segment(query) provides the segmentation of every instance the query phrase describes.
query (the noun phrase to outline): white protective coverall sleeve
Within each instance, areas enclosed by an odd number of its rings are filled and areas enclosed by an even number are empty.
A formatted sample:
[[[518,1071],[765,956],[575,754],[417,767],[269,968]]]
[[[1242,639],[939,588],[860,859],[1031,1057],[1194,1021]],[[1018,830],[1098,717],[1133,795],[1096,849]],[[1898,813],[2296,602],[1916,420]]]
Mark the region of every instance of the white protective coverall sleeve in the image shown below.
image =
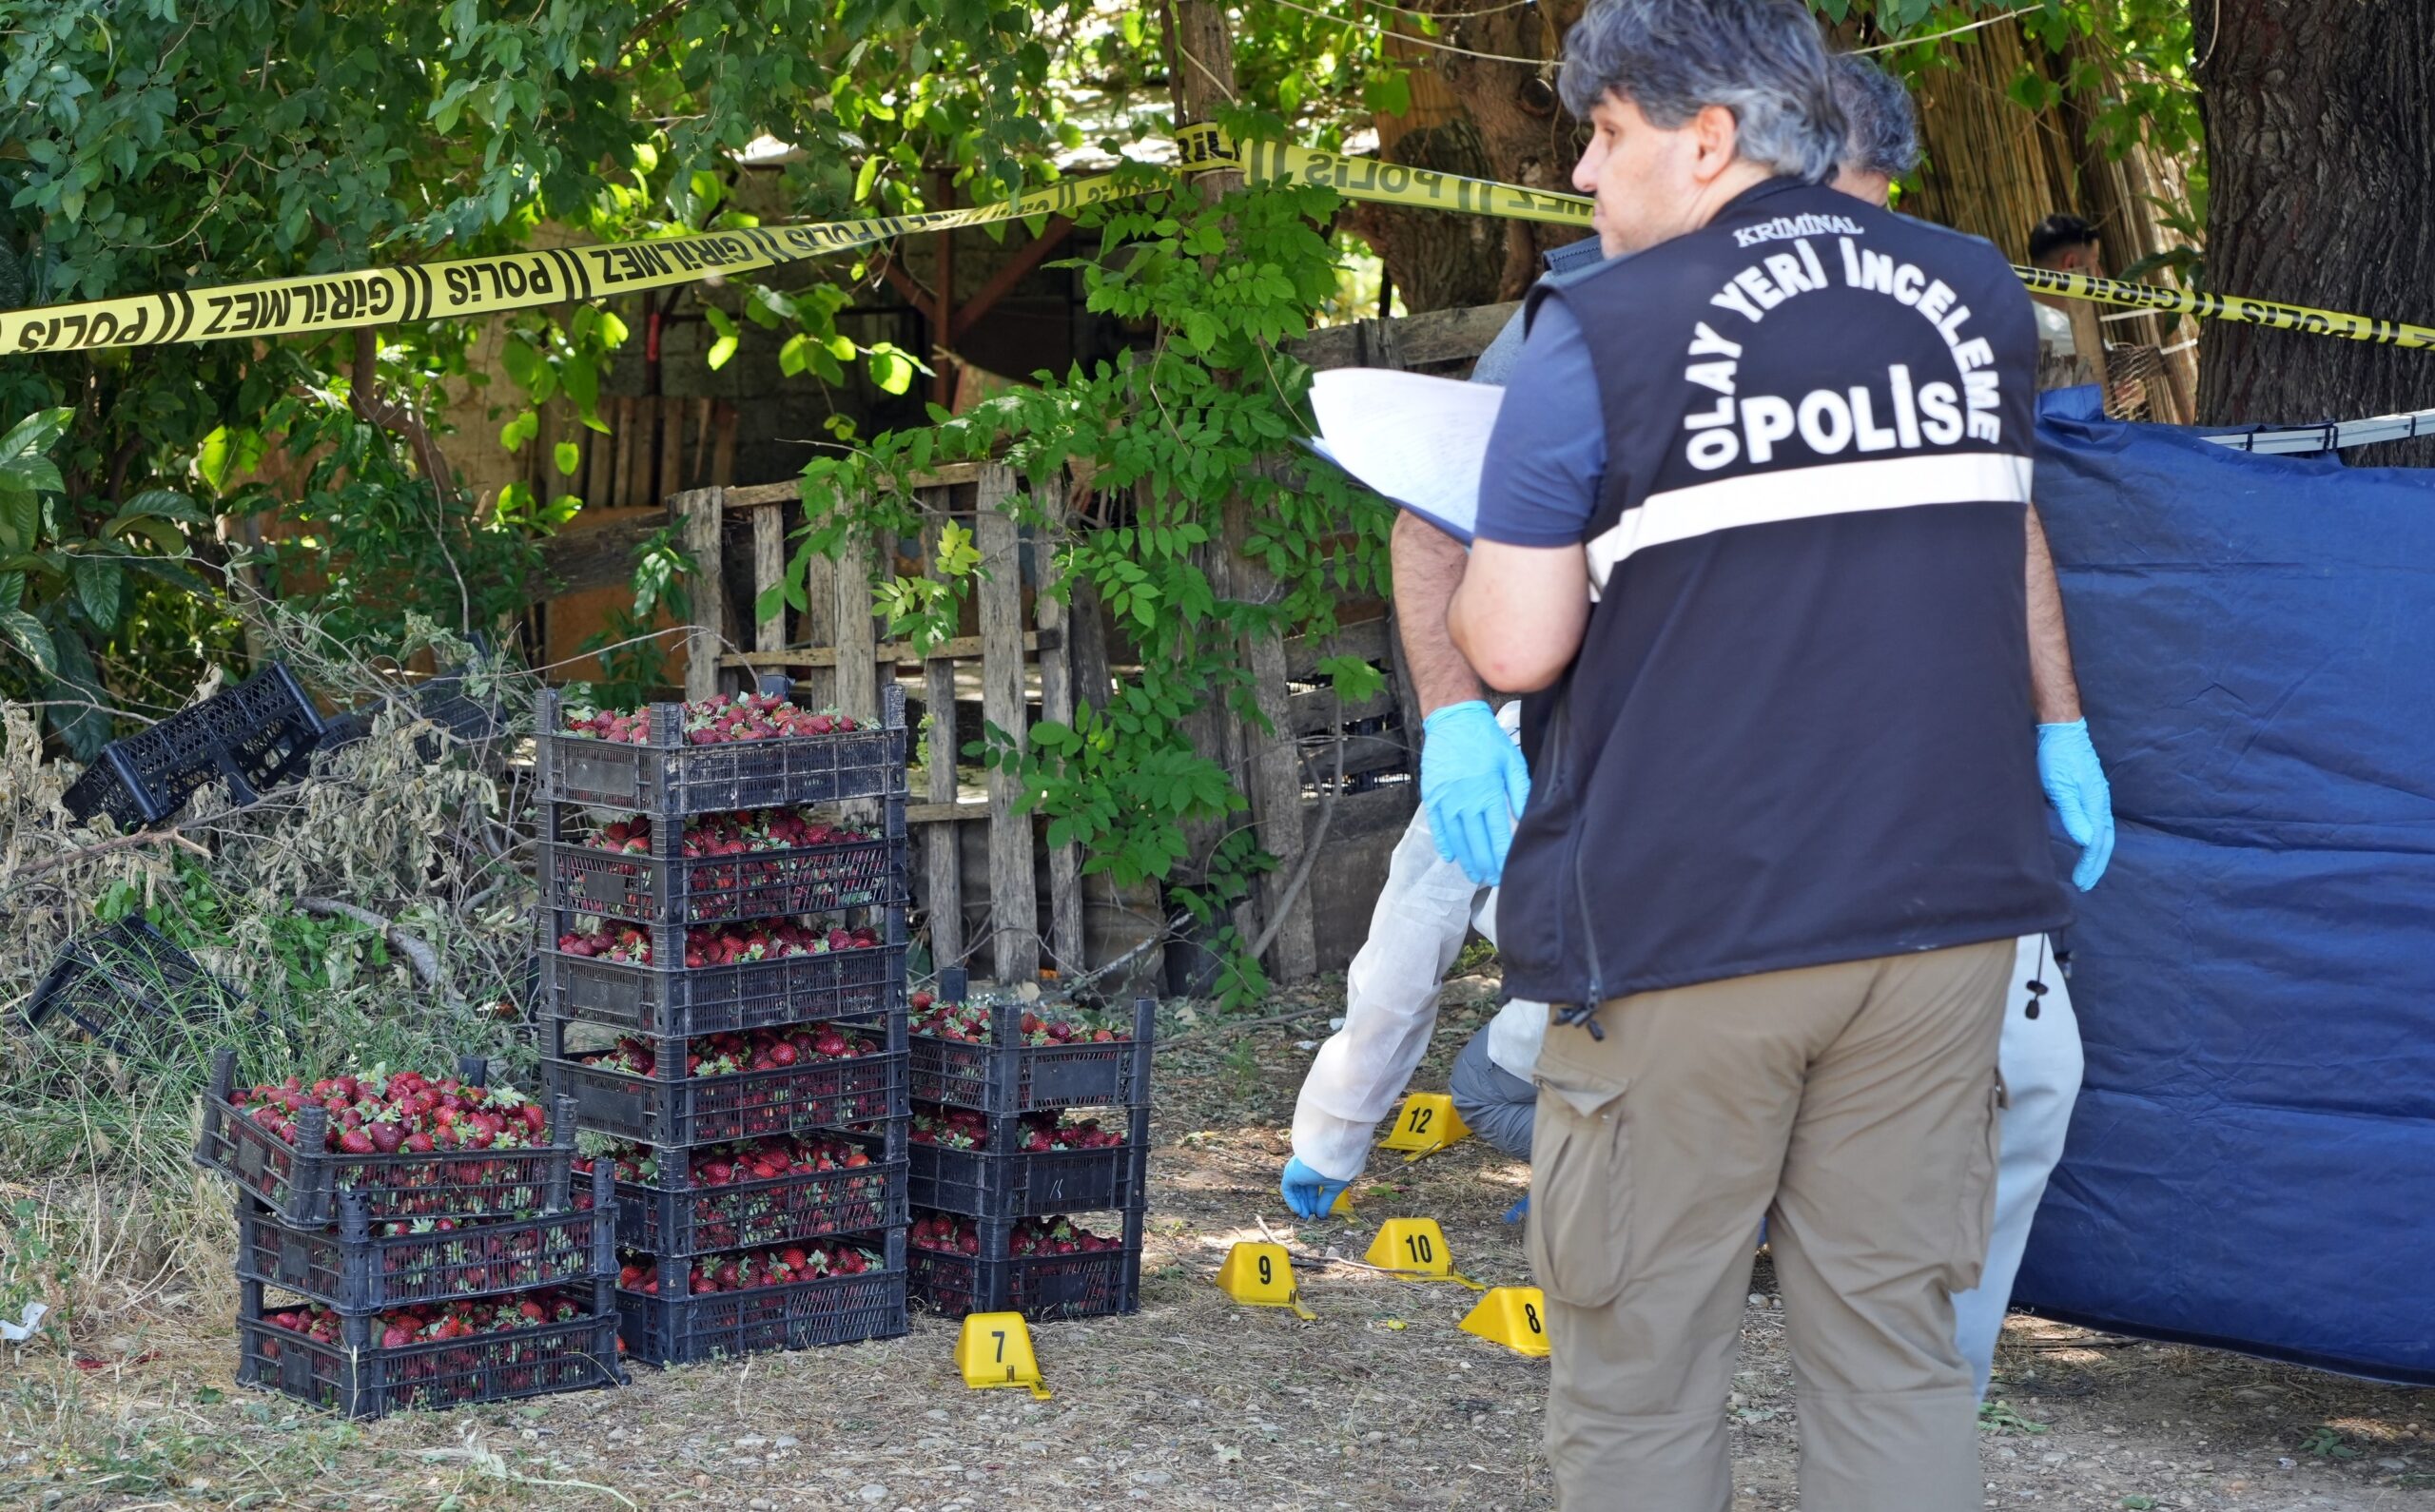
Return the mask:
[[[1478,914],[1483,933],[1493,939],[1492,890],[1477,888],[1455,863],[1440,860],[1421,807],[1394,850],[1368,937],[1348,969],[1345,1022],[1319,1048],[1301,1088],[1293,1126],[1293,1152],[1308,1167],[1333,1180],[1351,1181],[1363,1171],[1376,1124],[1395,1108],[1427,1049],[1436,1019],[1440,985]],[[1509,703],[1496,716],[1509,735],[1518,739],[1519,703]]]

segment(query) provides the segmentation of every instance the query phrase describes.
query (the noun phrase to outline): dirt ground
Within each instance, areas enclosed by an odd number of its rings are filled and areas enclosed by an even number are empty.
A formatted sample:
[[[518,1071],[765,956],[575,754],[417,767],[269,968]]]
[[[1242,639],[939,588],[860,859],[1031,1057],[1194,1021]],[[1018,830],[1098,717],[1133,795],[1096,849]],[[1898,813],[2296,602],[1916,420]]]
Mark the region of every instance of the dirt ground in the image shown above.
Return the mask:
[[[232,1296],[149,1295],[143,1310],[84,1321],[76,1352],[0,1353],[0,1508],[610,1508],[620,1507],[978,1509],[1005,1507],[1537,1508],[1553,1504],[1536,1438],[1547,1367],[1457,1331],[1470,1292],[1318,1265],[1304,1268],[1303,1289],[1319,1321],[1232,1305],[1211,1283],[1227,1243],[1288,1226],[1274,1187],[1299,1072],[1334,1005],[1312,993],[1312,1017],[1251,1033],[1200,1031],[1160,1055],[1150,1248],[1138,1316],[1042,1326],[1035,1334],[1053,1400],[962,1387],[952,1363],[954,1324],[922,1317],[905,1340],[661,1372],[636,1368],[632,1387],[356,1426],[230,1385]],[[2435,1392],[2390,1388],[2193,1349],[2154,1346],[2017,1317],[2007,1332],[1982,1442],[1989,1507],[2310,1510],[2435,1507]],[[1358,1255],[1383,1217],[1439,1218],[1460,1270],[1488,1284],[1525,1280],[1519,1230],[1499,1221],[1526,1186],[1525,1169],[1470,1142],[1412,1166],[1382,1155],[1356,1194],[1356,1217],[1291,1230],[1301,1251]],[[1795,1507],[1795,1412],[1779,1309],[1763,1262],[1756,1269],[1732,1412],[1738,1510]],[[1491,982],[1460,979],[1422,1085],[1440,1085],[1453,1051],[1488,1013]]]

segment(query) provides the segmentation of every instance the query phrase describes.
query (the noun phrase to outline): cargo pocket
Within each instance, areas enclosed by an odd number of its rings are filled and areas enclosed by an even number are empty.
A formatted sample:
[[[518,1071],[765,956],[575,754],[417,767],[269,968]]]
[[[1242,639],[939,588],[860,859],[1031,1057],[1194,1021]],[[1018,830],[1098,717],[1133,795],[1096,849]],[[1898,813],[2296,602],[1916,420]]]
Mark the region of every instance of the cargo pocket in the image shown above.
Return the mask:
[[[1999,1072],[1992,1078],[1985,1095],[1984,1127],[1971,1142],[1971,1161],[1959,1206],[1958,1237],[1947,1266],[1948,1289],[1956,1294],[1975,1289],[1982,1277],[1993,1232],[1997,1181],[2000,1167],[2002,1110],[2008,1105],[2008,1095]]]
[[[1628,1127],[1623,1101],[1628,1084],[1543,1061],[1536,1079],[1539,1091],[1532,1152],[1532,1191],[1527,1237],[1528,1257],[1539,1284],[1551,1297],[1574,1307],[1600,1307],[1615,1300],[1627,1275]]]

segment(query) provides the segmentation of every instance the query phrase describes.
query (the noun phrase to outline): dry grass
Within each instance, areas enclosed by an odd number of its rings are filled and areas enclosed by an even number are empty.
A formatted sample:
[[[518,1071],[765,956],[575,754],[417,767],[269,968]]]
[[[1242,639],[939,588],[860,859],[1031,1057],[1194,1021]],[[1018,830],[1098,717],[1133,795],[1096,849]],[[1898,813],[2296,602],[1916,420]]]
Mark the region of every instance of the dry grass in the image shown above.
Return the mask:
[[[1455,1330],[1471,1293],[1337,1269],[1303,1277],[1317,1323],[1232,1305],[1209,1284],[1226,1242],[1285,1222],[1274,1187],[1305,1037],[1325,1031],[1322,1018],[1253,1032],[1246,1050],[1211,1032],[1161,1056],[1152,1232],[1140,1315],[1046,1326],[1035,1331],[1054,1400],[963,1388],[952,1367],[953,1324],[923,1318],[906,1340],[662,1372],[638,1369],[632,1388],[354,1425],[228,1386],[234,1286],[160,1279],[81,1283],[71,1349],[0,1356],[0,1507],[220,1507],[586,1509],[700,1505],[747,1512],[774,1508],[1221,1507],[1302,1509],[1535,1508],[1551,1504],[1536,1437],[1546,1369]],[[2435,1505],[2435,1396],[2016,1319],[1998,1370],[2013,1426],[1985,1436],[1990,1506],[2056,1508],[2395,1509]],[[1521,1279],[1519,1232],[1498,1222],[1525,1179],[1513,1163],[1471,1144],[1413,1165],[1375,1164],[1353,1222],[1302,1226],[1297,1245],[1358,1252],[1381,1217],[1427,1213],[1444,1223],[1458,1267],[1485,1282]],[[1758,1268],[1733,1411],[1739,1509],[1793,1507],[1795,1410],[1768,1271]],[[44,1220],[106,1269],[146,1250],[136,1224],[55,1188]],[[1486,1007],[1453,1009],[1428,1076],[1441,1084],[1447,1059]],[[195,1245],[220,1272],[224,1240],[206,1233]]]

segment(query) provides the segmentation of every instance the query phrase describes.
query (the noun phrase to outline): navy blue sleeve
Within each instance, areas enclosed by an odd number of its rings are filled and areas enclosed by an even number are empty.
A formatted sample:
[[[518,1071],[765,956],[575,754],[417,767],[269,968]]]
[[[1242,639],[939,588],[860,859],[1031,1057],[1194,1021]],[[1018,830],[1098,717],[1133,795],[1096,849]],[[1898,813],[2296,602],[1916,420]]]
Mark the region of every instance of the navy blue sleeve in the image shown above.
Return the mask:
[[[1581,543],[1600,493],[1607,461],[1603,413],[1589,349],[1577,320],[1559,300],[1541,303],[1506,392],[1485,456],[1475,537],[1524,547],[1561,547]]]

